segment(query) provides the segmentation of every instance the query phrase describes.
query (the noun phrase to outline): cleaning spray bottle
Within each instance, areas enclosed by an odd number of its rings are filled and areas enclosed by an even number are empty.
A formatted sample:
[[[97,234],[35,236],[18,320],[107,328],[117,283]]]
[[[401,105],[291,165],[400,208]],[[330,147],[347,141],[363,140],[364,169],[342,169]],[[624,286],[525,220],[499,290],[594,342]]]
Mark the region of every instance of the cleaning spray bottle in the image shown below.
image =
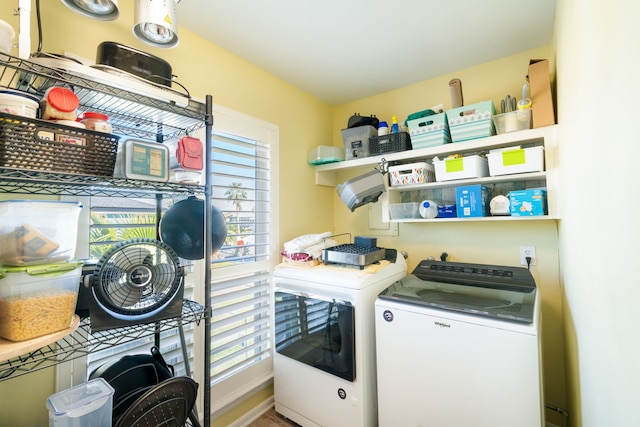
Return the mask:
[[[399,129],[397,118],[394,114],[392,117],[392,120],[391,133],[398,133]]]

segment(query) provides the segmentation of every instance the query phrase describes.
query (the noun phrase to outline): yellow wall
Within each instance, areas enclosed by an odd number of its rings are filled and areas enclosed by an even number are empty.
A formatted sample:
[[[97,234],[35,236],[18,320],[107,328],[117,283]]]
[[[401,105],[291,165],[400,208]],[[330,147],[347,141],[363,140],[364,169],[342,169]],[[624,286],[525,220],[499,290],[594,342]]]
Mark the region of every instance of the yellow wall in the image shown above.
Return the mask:
[[[394,113],[401,121],[410,113],[441,103],[450,108],[448,81],[455,76],[462,80],[465,104],[492,98],[497,105],[506,93],[519,94],[529,58],[554,58],[552,47],[544,47],[334,108],[308,95],[222,49],[181,28],[179,47],[169,50],[152,48],[136,40],[129,29],[134,16],[130,2],[120,2],[122,13],[118,21],[105,23],[87,19],[68,10],[58,1],[42,1],[44,36],[43,50],[56,53],[68,52],[94,59],[98,44],[103,41],[115,41],[135,47],[161,57],[172,65],[173,72],[195,97],[201,98],[211,93],[215,103],[278,125],[280,138],[280,243],[304,233],[329,230],[340,233],[375,235],[368,227],[368,211],[366,206],[351,213],[337,197],[334,188],[314,185],[315,175],[306,162],[307,151],[319,145],[342,145],[340,130],[345,127],[348,117],[356,111],[389,120]],[[542,293],[546,401],[561,407],[565,404],[561,295],[558,280],[557,232],[555,221],[528,222],[419,224],[401,224],[399,236],[379,236],[380,245],[408,251],[409,270],[421,259],[447,251],[453,261],[477,262],[518,265],[520,244],[536,246],[538,264],[532,271]],[[32,395],[32,375],[0,382],[0,414],[12,413],[24,399],[20,394]],[[46,425],[46,410],[43,404],[30,404],[30,411],[19,410],[24,425]],[[16,5],[5,2],[0,6],[0,18],[17,27],[17,18],[11,15]],[[43,397],[53,393],[53,381],[47,381],[40,389]],[[32,49],[38,44],[33,22]],[[338,180],[348,179],[350,173],[339,173]]]
[[[524,245],[535,246],[538,263],[530,268],[539,288],[542,300],[543,326],[545,401],[556,406],[564,407],[566,403],[564,376],[564,343],[562,331],[562,303],[563,295],[559,282],[558,235],[556,221],[519,222],[412,223],[400,223],[398,236],[378,235],[378,243],[385,247],[392,247],[408,252],[408,267],[410,272],[420,260],[432,256],[438,259],[442,252],[448,252],[450,261],[483,263],[519,266],[519,246]],[[538,58],[548,58],[552,64],[550,70],[553,74],[554,51],[552,46],[546,46],[385,93],[334,108],[333,145],[342,146],[341,129],[346,127],[348,117],[357,111],[364,115],[375,114],[381,120],[390,121],[394,113],[401,122],[408,114],[443,103],[446,109],[451,107],[448,83],[453,77],[461,79],[465,105],[490,99],[498,106],[506,94],[519,95],[526,76],[529,59]],[[334,198],[334,232],[341,233],[376,235],[376,230],[369,230],[368,207],[357,208],[352,214],[336,194]],[[337,173],[337,182],[341,182],[366,171],[370,169]],[[550,420],[560,425],[560,421],[553,414],[549,414]]]

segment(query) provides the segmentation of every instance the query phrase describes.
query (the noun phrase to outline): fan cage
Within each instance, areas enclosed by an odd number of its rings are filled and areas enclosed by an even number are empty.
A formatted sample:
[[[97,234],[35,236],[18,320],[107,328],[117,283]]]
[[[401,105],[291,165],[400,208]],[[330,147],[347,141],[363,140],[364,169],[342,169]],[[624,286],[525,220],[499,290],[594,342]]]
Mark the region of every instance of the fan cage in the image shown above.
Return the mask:
[[[96,265],[93,276],[92,291],[97,303],[110,315],[119,319],[142,319],[155,315],[167,307],[178,295],[182,285],[183,273],[178,256],[169,246],[160,241],[153,239],[132,239],[116,245],[106,252]]]

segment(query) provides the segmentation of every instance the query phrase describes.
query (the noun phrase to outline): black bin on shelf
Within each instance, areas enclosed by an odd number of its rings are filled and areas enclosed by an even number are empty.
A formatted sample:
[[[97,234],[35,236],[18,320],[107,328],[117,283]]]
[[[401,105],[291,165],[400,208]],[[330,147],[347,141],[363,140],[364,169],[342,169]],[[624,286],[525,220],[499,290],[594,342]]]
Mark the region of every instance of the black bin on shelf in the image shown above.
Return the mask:
[[[389,153],[403,151],[412,149],[411,141],[409,133],[405,132],[399,132],[397,133],[393,133],[381,136],[370,137],[369,144],[370,155],[373,156]]]
[[[97,176],[112,177],[115,166],[119,137],[114,135],[58,124],[54,122],[0,113],[0,167],[7,168]]]

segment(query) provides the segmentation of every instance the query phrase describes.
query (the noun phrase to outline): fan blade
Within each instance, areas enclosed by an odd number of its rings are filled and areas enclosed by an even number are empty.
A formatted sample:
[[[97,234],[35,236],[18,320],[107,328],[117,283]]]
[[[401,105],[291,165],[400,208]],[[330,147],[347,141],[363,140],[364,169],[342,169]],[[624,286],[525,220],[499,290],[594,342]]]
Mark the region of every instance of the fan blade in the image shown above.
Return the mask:
[[[143,292],[143,289],[134,287],[128,284],[128,282],[112,281],[108,281],[106,289],[109,298],[117,307],[129,307],[134,305],[139,302]]]
[[[138,246],[136,247],[129,247],[114,254],[111,261],[119,268],[127,268],[133,266],[145,264],[151,265],[153,262],[151,251],[145,247]]]
[[[177,274],[175,265],[171,264],[162,263],[157,265],[152,266],[153,272],[153,285],[157,293],[166,293],[170,289],[174,282]]]

